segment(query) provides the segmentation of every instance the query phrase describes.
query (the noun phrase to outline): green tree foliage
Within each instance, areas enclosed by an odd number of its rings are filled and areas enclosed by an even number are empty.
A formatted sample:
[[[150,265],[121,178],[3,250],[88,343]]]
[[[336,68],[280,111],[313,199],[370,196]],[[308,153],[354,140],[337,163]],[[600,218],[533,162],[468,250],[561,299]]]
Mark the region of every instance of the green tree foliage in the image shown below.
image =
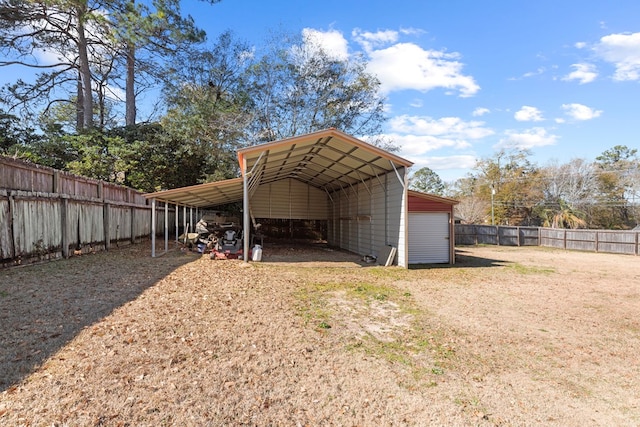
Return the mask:
[[[586,210],[593,201],[593,197],[597,192],[597,177],[594,165],[582,159],[574,159],[569,162],[561,165],[554,163],[541,170],[541,183],[543,198],[542,202],[537,208],[537,213],[541,220],[543,225],[556,228],[582,228],[587,226],[586,215]]]
[[[234,177],[238,174],[236,152],[246,137],[246,129],[252,117],[250,101],[244,89],[242,77],[246,70],[250,50],[249,46],[234,39],[232,33],[226,31],[218,39],[215,45],[210,48],[190,53],[188,62],[186,58],[174,67],[172,81],[178,83],[165,86],[165,96],[170,107],[162,121],[163,127],[172,139],[182,140],[185,147],[189,147],[194,154],[205,158],[198,181],[212,181]]]
[[[25,157],[31,144],[35,143],[40,138],[34,134],[34,130],[30,128],[22,126],[19,118],[0,110],[0,154],[4,155],[8,155],[16,157]]]
[[[493,210],[496,224],[511,225],[527,225],[536,222],[534,210],[537,204],[541,200],[542,196],[540,187],[534,184],[539,181],[540,170],[529,160],[530,153],[525,150],[514,150],[510,151],[500,150],[493,157],[479,160],[475,169],[479,171],[475,178],[479,181],[478,191],[486,200],[490,200],[493,192]]]
[[[595,227],[612,229],[627,228],[634,225],[637,221],[633,217],[633,206],[630,202],[634,197],[637,191],[639,161],[636,150],[620,145],[616,145],[596,158],[595,164],[598,171],[598,184],[597,205],[589,210]]]
[[[445,189],[445,184],[438,175],[434,171],[427,167],[423,167],[414,173],[409,180],[409,188],[418,191],[443,196]]]
[[[52,51],[63,59],[34,83],[18,82],[3,92],[26,105],[36,99],[45,101],[44,110],[36,110],[42,137],[23,142],[22,156],[42,164],[92,177],[125,184],[148,192],[234,177],[238,174],[236,151],[239,147],[332,127],[360,136],[379,136],[384,117],[378,81],[366,72],[363,58],[336,59],[309,41],[287,39],[273,50],[256,60],[254,48],[236,40],[231,32],[224,32],[209,48],[186,43],[199,39],[199,34],[188,18],[180,22],[177,0],[139,3],[128,0],[92,3],[81,18],[72,6],[87,6],[80,0],[73,0],[65,13],[62,0],[31,2],[38,7],[52,7],[40,11],[45,18],[58,12],[72,23],[70,33],[56,33]],[[157,123],[136,124],[128,107],[125,121],[110,92],[132,68],[135,74],[136,92],[140,81],[157,82],[162,74],[164,115]],[[88,104],[77,65],[79,60],[78,44],[64,42],[65,38],[77,31],[76,20],[84,22],[92,95]],[[44,40],[19,36],[5,51],[28,56],[27,43],[38,52],[45,46]],[[0,3],[0,8],[16,4],[20,13],[12,18],[26,18],[27,8],[20,1]],[[3,150],[16,146],[10,126],[13,122],[7,117],[7,141],[3,141]],[[15,23],[13,27],[5,26],[2,36],[8,44],[21,24]],[[45,90],[33,99],[21,96],[35,90]],[[151,52],[160,53],[165,63],[153,62]],[[183,23],[185,33],[179,38],[172,35]],[[389,150],[391,141],[373,141]],[[98,125],[86,122],[85,110]],[[164,28],[161,20],[169,15],[173,15]],[[5,60],[6,66],[19,64]],[[130,64],[131,55],[135,55],[135,62]],[[40,85],[46,81],[51,84],[46,87]],[[123,83],[129,93],[129,82]],[[25,61],[22,66],[34,65]]]
[[[123,166],[118,175],[123,178],[123,184],[148,192],[193,185],[202,179],[202,169],[206,161],[205,153],[194,153],[190,145],[185,145],[182,139],[173,137],[164,130],[159,123],[153,124],[141,124],[114,129],[111,134],[122,141],[116,152],[120,157]]]
[[[492,194],[493,190],[493,207],[496,224],[513,225],[538,225],[561,228],[628,229],[638,224],[638,191],[640,184],[640,163],[636,150],[619,145],[605,151],[592,162],[582,159],[574,159],[564,164],[552,163],[545,167],[540,167],[530,162],[528,151],[499,151],[492,157],[478,160],[473,173],[455,182],[448,188],[449,196],[460,200],[455,212],[467,222],[486,223],[491,222]]]

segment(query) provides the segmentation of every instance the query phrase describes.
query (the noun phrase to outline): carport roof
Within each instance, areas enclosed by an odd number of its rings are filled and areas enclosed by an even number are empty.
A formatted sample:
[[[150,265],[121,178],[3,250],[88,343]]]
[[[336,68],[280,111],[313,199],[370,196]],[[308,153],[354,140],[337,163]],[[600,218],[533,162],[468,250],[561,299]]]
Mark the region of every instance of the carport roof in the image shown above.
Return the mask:
[[[328,129],[312,133],[254,146],[239,150],[237,154],[242,174],[247,176],[248,190],[251,194],[260,185],[287,179],[294,179],[328,192],[332,192],[386,174],[400,167],[409,167],[414,164],[409,161],[335,129]],[[146,194],[145,198],[176,204],[202,208],[213,207],[243,200],[243,177]]]

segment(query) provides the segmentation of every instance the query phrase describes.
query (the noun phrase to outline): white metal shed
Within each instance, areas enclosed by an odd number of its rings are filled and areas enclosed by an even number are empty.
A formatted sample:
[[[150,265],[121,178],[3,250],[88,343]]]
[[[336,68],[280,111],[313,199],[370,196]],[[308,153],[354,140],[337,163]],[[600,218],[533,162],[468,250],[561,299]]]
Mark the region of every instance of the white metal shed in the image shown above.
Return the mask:
[[[458,202],[452,199],[410,190],[408,194],[408,230],[409,234],[408,257],[408,264],[455,263],[455,245],[453,208]]]
[[[234,179],[147,194],[148,199],[183,206],[210,208],[237,201],[243,200],[245,262],[249,253],[250,215],[261,218],[317,219],[328,221],[328,244],[362,255],[377,255],[389,245],[397,248],[396,265],[408,267],[407,216],[407,192],[408,170],[414,163],[335,129],[328,129],[308,134],[241,149],[237,153],[242,176]]]

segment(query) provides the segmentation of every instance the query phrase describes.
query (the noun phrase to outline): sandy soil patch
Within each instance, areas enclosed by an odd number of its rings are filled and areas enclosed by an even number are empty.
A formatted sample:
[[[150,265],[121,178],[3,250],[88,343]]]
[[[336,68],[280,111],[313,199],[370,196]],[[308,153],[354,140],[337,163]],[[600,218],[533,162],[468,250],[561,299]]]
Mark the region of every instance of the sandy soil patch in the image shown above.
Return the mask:
[[[632,256],[570,252],[540,248],[459,247],[457,265],[407,270],[366,265],[356,256],[319,248],[264,248],[263,262],[215,261],[197,254],[174,251],[152,260],[143,245],[110,252],[0,272],[0,424],[34,426],[281,425],[285,426],[348,425],[562,425],[640,425],[640,319],[640,261]]]

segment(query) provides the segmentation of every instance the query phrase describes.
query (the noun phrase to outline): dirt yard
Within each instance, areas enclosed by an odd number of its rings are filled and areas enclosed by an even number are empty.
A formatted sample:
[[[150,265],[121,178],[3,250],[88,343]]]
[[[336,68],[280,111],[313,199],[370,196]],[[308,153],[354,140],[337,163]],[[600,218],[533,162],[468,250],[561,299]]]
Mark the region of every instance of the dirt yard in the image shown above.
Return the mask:
[[[355,256],[325,249],[264,248],[263,262],[212,261],[206,256],[175,250],[160,258],[150,259],[148,244],[51,263],[0,271],[0,426],[210,426],[233,425],[282,426],[426,426],[430,425],[477,426],[635,426],[640,424],[640,258],[632,256],[570,252],[540,248],[486,247],[458,248],[457,265],[408,270],[367,265]]]

